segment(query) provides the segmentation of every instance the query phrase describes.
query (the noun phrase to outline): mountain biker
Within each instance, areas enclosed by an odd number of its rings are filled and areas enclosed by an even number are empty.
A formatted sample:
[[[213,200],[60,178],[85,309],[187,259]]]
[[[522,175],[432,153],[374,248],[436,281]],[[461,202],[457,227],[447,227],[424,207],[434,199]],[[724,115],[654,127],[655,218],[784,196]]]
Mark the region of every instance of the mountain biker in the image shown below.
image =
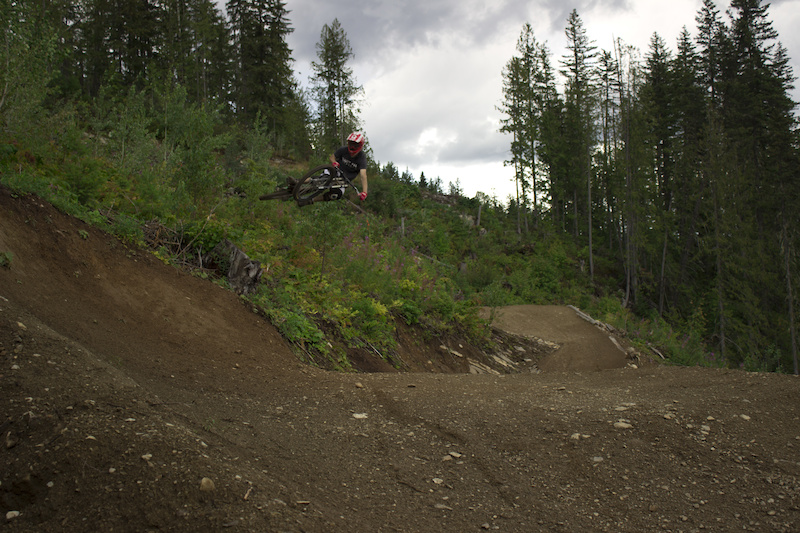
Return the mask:
[[[330,157],[331,166],[337,168],[350,182],[358,176],[360,180],[362,189],[358,196],[362,202],[367,198],[368,183],[366,170],[367,162],[366,156],[363,150],[365,139],[363,133],[353,132],[348,136],[346,145],[336,150]],[[323,194],[309,198],[298,199],[297,204],[301,207],[320,201],[340,200],[346,192],[346,186],[332,187]],[[286,187],[280,187],[273,192],[259,196],[261,200],[277,199],[286,200],[293,196],[293,191],[297,185],[297,180],[287,176]],[[325,169],[323,174],[329,174],[329,170]]]
[[[359,198],[362,202],[366,199],[368,186],[366,170],[367,162],[363,148],[366,140],[362,132],[352,132],[347,139],[347,145],[341,147],[328,157],[332,166],[338,168],[351,181],[359,176],[362,190],[359,194]],[[306,200],[298,201],[298,206],[302,207],[318,201],[328,201],[342,199],[347,188],[343,186],[330,189],[320,196]]]
[[[347,178],[352,181],[356,176],[360,176],[361,186],[361,191],[358,198],[363,202],[367,197],[368,184],[366,171],[367,163],[366,155],[363,151],[365,140],[363,133],[357,132],[352,132],[347,139],[347,145],[339,148],[334,153],[330,155],[331,164],[335,167],[340,168]]]

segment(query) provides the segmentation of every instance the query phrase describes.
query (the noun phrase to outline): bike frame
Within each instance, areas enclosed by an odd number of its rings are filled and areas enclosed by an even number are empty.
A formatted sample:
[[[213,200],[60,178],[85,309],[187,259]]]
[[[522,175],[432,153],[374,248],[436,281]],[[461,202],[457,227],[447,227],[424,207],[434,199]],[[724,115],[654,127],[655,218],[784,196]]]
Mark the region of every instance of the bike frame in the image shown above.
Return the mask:
[[[299,201],[306,201],[314,198],[334,188],[351,186],[359,194],[359,190],[353,182],[338,168],[331,165],[323,165],[310,171],[298,182],[293,192],[294,198]]]

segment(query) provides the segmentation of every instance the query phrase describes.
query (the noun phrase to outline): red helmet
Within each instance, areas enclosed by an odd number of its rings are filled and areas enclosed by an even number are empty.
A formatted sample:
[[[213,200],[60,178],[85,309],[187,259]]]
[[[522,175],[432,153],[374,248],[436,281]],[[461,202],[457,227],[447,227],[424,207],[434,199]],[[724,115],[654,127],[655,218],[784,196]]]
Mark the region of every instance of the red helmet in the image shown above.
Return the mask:
[[[359,132],[353,132],[348,136],[347,140],[348,146],[348,150],[351,156],[355,156],[362,150],[365,140],[365,138],[363,134]]]

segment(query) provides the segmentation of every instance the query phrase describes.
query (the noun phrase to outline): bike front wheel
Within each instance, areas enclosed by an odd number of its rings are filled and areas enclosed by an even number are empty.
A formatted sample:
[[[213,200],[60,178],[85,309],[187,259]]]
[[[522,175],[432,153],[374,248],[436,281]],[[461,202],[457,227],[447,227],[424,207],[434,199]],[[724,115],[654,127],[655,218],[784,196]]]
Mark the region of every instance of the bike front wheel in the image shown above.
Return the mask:
[[[328,189],[336,174],[336,168],[330,165],[322,165],[311,170],[299,179],[293,190],[293,195],[296,201],[307,201],[314,198]]]

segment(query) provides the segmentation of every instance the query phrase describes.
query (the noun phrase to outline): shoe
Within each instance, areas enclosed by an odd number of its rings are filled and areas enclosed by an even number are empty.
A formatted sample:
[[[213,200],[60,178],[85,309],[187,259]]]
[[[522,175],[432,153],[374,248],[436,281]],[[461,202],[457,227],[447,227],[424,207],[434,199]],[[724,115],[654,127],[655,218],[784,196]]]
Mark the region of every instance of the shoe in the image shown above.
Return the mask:
[[[310,199],[305,199],[297,200],[297,204],[300,208],[301,207],[309,205],[313,203],[313,198],[308,198]]]

